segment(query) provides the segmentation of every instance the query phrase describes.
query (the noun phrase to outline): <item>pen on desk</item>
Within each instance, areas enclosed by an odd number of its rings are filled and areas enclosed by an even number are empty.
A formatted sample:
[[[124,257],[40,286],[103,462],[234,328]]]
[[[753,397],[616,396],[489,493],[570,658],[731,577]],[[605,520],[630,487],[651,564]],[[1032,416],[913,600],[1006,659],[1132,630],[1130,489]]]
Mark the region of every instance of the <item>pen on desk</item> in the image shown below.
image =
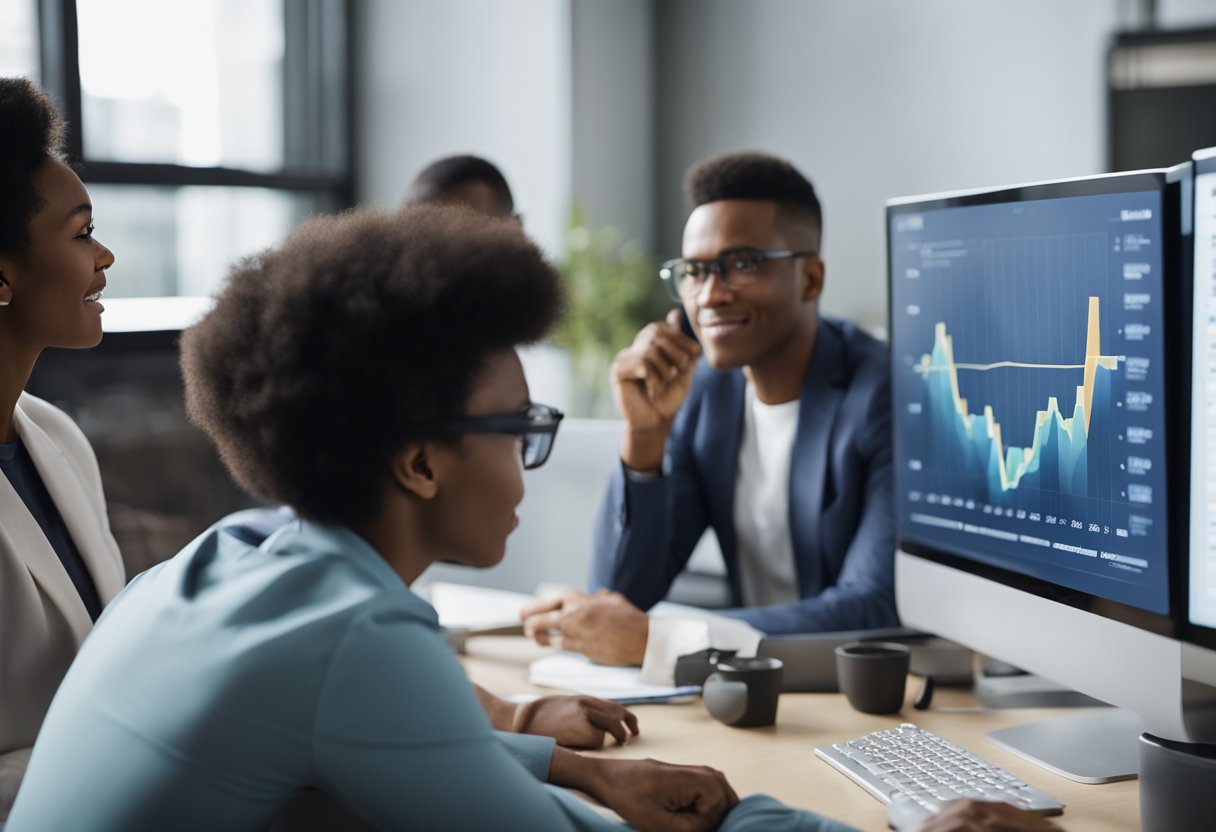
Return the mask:
[[[700,686],[679,686],[667,693],[633,696],[614,696],[608,697],[620,705],[663,703],[670,704],[680,704],[693,701],[701,691]]]

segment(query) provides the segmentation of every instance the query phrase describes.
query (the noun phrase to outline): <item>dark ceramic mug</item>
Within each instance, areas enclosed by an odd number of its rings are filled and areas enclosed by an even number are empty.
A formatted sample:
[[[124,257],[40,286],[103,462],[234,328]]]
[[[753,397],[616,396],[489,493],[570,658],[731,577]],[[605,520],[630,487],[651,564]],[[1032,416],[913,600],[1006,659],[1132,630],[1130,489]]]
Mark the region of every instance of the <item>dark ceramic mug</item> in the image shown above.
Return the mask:
[[[774,725],[783,678],[783,663],[778,659],[767,657],[733,658],[718,664],[716,670],[705,679],[702,692],[706,709],[716,719],[733,727],[758,727]]]
[[[910,649],[907,645],[891,642],[853,642],[835,648],[837,674],[840,689],[855,709],[869,714],[891,714],[899,712],[904,702],[905,686],[910,664]]]

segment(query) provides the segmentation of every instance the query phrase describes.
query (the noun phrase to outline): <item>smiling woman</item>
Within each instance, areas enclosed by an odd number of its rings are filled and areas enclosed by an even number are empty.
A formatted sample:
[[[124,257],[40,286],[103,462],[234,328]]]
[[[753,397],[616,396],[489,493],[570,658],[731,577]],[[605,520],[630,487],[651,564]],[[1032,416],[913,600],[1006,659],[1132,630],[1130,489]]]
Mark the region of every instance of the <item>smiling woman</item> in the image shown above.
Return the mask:
[[[122,587],[125,577],[118,549],[110,533],[96,460],[86,439],[65,413],[22,391],[39,356],[46,347],[84,348],[96,345],[102,336],[100,295],[106,284],[105,271],[115,262],[112,253],[93,236],[92,206],[87,190],[62,157],[63,122],[46,96],[26,79],[0,77],[0,235],[0,441],[0,611],[0,818],[5,818],[37,732],[59,682],[102,608]]]
[[[105,309],[99,301],[106,284],[104,272],[114,261],[113,254],[94,237],[93,213],[88,193],[75,173],[61,160],[49,157],[34,173],[33,184],[40,198],[40,208],[29,223],[29,239],[25,249],[6,271],[5,285],[21,296],[24,328],[30,335],[28,346],[39,351],[46,346],[77,348],[96,346],[102,337],[101,314]]]

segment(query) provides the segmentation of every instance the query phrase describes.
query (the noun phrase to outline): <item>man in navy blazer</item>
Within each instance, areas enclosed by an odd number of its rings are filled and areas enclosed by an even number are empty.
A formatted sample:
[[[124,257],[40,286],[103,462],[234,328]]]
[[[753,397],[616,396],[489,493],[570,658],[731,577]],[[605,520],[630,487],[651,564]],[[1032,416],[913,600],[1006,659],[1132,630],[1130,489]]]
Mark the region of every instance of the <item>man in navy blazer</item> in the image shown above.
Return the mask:
[[[627,425],[620,458],[595,528],[592,594],[573,593],[536,605],[525,613],[526,630],[544,644],[560,636],[562,646],[611,664],[650,663],[658,636],[670,640],[669,627],[641,613],[663,599],[706,528],[714,528],[725,561],[735,608],[721,612],[767,634],[887,627],[898,624],[893,591],[894,535],[888,356],[885,346],[848,323],[819,316],[817,305],[824,283],[824,264],[819,255],[823,214],[811,184],[789,163],[760,153],[732,153],[704,160],[689,171],[685,185],[693,210],[684,229],[683,258],[665,263],[660,276],[683,308],[699,342],[681,332],[678,311],[642,330],[613,363],[613,394]]]

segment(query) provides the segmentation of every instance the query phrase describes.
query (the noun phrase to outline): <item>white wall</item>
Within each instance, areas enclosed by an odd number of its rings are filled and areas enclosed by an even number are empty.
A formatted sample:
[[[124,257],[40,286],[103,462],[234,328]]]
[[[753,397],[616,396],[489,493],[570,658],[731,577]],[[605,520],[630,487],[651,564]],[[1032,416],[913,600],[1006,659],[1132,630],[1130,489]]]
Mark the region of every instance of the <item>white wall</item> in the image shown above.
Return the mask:
[[[473,153],[490,159],[505,172],[530,233],[553,255],[561,250],[571,190],[570,69],[570,0],[441,0],[364,0],[356,5],[356,199],[388,206],[398,205],[415,173],[434,159],[455,153]]]
[[[396,206],[416,171],[437,157],[465,151],[482,155],[501,166],[512,188],[527,228],[554,257],[560,255],[572,205],[580,204],[591,227],[614,226],[649,249],[654,237],[653,68],[653,0],[364,0],[356,6],[357,142],[356,200]]]
[[[1130,10],[1114,0],[1022,0],[1018,2],[837,0],[757,0],[670,0],[657,5],[658,77],[657,141],[660,241],[666,251],[677,251],[686,210],[679,185],[683,169],[702,156],[729,149],[760,148],[788,158],[814,182],[824,204],[827,287],[822,309],[875,326],[886,321],[883,204],[891,196],[1101,172],[1105,163],[1104,55],[1108,40]]]
[[[1160,28],[1209,27],[1216,24],[1216,4],[1209,0],[1158,0],[1158,24]]]
[[[587,224],[593,228],[613,226],[621,230],[625,239],[638,240],[648,252],[653,249],[655,221],[654,143],[654,41],[652,0],[574,0],[572,27],[572,126],[573,200],[585,211]]]

